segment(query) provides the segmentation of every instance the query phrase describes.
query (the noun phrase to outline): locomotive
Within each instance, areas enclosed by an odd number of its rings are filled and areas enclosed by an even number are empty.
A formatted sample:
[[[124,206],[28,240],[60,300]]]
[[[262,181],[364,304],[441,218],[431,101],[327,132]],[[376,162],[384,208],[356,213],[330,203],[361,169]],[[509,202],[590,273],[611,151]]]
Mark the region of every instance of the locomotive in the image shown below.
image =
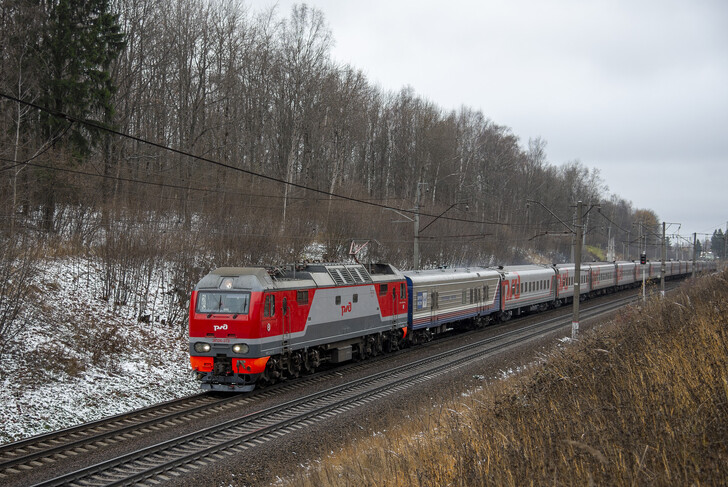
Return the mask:
[[[569,303],[574,299],[575,264],[451,268],[417,271],[401,271],[389,264],[317,263],[270,269],[259,267],[225,267],[216,269],[201,279],[192,292],[189,313],[189,349],[191,365],[203,390],[244,392],[253,390],[257,383],[268,384],[314,371],[322,365],[361,360],[429,340],[439,334],[461,327],[478,327],[533,311],[539,311]],[[640,285],[644,272],[645,279],[660,279],[661,263],[617,262],[582,263],[580,279],[580,299]],[[665,278],[689,275],[694,269],[691,261],[666,262]],[[697,262],[696,272],[715,270],[714,262]]]

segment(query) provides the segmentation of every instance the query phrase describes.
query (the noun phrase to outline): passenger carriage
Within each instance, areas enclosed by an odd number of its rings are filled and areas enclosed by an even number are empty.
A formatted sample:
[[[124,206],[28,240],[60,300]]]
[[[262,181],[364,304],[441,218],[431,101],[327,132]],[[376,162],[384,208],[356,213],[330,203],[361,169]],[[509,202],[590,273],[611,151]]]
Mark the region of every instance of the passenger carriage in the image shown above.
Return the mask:
[[[556,273],[556,279],[557,283],[556,290],[556,294],[557,304],[566,304],[573,301],[575,285],[575,263],[568,263],[566,264],[557,264],[553,266]],[[581,297],[588,294],[590,290],[590,281],[589,276],[590,272],[588,264],[581,264],[580,275],[581,273],[580,290]]]
[[[501,275],[501,303],[502,317],[507,320],[513,315],[517,316],[528,311],[533,307],[544,309],[555,302],[556,296],[556,271],[550,267],[534,265],[522,265],[518,266],[511,266],[499,267],[498,270]]]
[[[499,311],[500,307],[498,299],[499,291],[500,274],[492,269],[474,267],[470,268],[449,268],[419,271],[402,272],[407,282],[409,300],[408,317],[411,331],[416,335],[421,332],[429,336],[446,330],[450,324],[462,320],[472,319],[479,323],[486,323],[490,315]]]

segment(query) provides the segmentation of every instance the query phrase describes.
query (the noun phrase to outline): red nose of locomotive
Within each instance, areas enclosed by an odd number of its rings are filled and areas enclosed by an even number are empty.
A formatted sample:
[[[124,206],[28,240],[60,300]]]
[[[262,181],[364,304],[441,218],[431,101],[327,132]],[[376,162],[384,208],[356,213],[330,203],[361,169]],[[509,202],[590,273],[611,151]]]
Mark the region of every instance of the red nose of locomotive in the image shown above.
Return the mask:
[[[206,390],[241,391],[252,390],[254,382],[265,367],[267,357],[260,357],[259,345],[260,313],[261,307],[258,302],[262,297],[262,288],[255,275],[250,276],[246,269],[223,268],[215,271],[202,279],[192,294],[190,305],[189,336],[189,347],[191,366],[202,383],[202,388]]]

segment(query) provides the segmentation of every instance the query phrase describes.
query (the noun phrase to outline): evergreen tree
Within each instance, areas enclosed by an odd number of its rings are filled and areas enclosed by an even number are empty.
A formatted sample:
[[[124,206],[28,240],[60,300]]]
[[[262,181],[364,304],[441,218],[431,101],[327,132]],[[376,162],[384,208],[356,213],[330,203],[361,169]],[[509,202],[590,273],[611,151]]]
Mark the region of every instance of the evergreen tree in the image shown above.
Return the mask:
[[[725,250],[724,235],[722,229],[717,229],[713,234],[711,238],[711,246],[714,256],[720,258],[725,258],[724,254]]]
[[[58,113],[103,124],[111,124],[113,114],[112,97],[116,89],[110,73],[110,67],[126,44],[118,20],[118,15],[112,13],[109,0],[57,0],[46,3],[49,13],[37,51],[42,69],[39,90],[39,103]],[[86,157],[101,137],[100,131],[81,124],[70,124],[67,120],[42,112],[39,119],[39,131],[44,140],[50,141],[64,133],[56,145],[62,149],[57,159],[66,164]],[[52,231],[58,179],[53,171],[43,171],[38,174],[40,188],[44,193],[44,227]]]

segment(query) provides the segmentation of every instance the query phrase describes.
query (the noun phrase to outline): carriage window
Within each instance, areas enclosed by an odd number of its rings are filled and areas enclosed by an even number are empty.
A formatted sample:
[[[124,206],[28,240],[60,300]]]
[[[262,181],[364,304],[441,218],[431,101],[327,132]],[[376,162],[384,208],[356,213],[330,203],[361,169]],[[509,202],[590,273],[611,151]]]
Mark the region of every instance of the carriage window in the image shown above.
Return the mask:
[[[335,299],[335,303],[336,305],[340,305],[341,303],[341,296],[336,296]]]
[[[358,294],[354,294],[353,297],[353,303],[357,303],[358,301]]]
[[[404,299],[406,295],[406,287],[405,283],[401,283],[400,286],[400,299]]]

